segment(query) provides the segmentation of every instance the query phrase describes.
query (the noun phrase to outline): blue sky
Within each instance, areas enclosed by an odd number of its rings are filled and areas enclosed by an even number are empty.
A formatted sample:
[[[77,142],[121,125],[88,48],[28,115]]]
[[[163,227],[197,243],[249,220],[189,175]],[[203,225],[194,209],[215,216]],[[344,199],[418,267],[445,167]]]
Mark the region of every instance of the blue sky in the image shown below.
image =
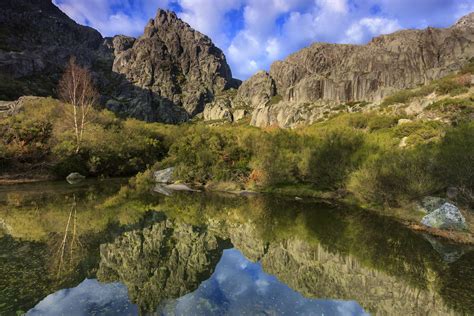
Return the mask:
[[[268,70],[271,63],[316,41],[322,41],[336,43],[364,43],[374,36],[395,31],[402,28],[446,27],[452,24],[460,17],[474,10],[474,0],[52,0],[59,7],[78,23],[94,27],[105,36],[120,34],[140,36],[148,19],[154,18],[157,8],[166,8],[176,11],[180,17],[196,29],[209,36],[224,52],[235,76],[240,79],[245,79],[260,69]]]

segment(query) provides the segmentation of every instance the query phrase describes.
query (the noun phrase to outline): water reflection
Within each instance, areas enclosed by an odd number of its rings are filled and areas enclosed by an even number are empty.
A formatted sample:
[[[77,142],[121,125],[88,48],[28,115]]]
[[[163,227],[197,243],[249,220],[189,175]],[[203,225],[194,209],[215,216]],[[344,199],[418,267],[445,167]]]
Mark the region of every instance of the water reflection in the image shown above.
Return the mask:
[[[171,299],[173,292],[167,300],[163,295],[160,304],[155,308],[157,314],[164,315],[368,315],[357,303],[352,301],[324,300],[308,299],[277,280],[277,278],[265,273],[260,264],[254,263],[248,260],[236,249],[229,249],[224,252],[211,277],[207,280],[201,283],[195,291],[175,299]],[[75,288],[59,291],[47,297],[26,315],[61,315],[66,313],[70,315],[135,315],[139,314],[139,308],[129,302],[127,295],[127,287],[120,283],[100,283],[96,280],[87,279]]]
[[[68,314],[108,313],[129,315],[158,313],[207,314],[214,310],[217,314],[265,313],[278,315],[297,310],[307,315],[309,307],[314,314],[360,314],[365,310],[373,314],[408,314],[425,315],[474,314],[474,253],[471,248],[446,244],[438,239],[413,232],[387,218],[371,215],[366,212],[307,201],[300,202],[263,196],[245,198],[190,193],[156,197],[148,194],[115,199],[120,183],[103,182],[68,186],[63,191],[59,185],[0,188],[0,229],[4,235],[0,240],[0,314],[10,315],[33,308],[30,313],[51,314],[61,311]]]

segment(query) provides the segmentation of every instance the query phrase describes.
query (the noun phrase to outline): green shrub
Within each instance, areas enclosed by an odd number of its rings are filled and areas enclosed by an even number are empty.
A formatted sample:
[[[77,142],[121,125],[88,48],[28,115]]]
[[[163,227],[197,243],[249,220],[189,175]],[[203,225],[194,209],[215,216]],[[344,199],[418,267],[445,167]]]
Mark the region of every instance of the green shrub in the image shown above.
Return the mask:
[[[437,174],[440,182],[445,186],[452,186],[460,188],[464,195],[465,201],[474,206],[474,203],[474,122],[467,123],[448,131],[441,144],[439,149]]]
[[[474,74],[474,58],[471,58],[469,62],[461,69],[459,73],[462,74]]]
[[[252,158],[250,165],[253,171],[250,179],[259,185],[274,185],[286,183],[294,183],[300,177],[298,167],[301,157],[302,142],[304,141],[304,137],[298,135],[292,131],[281,130],[262,134],[258,137],[253,138],[252,145]]]
[[[268,101],[267,105],[273,105],[278,103],[283,100],[282,96],[278,95],[274,95],[276,96],[272,96],[270,100]]]
[[[339,129],[328,133],[318,140],[315,147],[310,148],[306,156],[307,162],[302,164],[306,167],[302,172],[306,181],[316,184],[319,188],[332,189],[340,187],[344,182],[347,176],[360,162],[360,158],[356,154],[363,144],[363,137],[361,133],[357,133],[349,129]]]
[[[355,113],[350,116],[348,120],[348,125],[354,128],[359,129],[366,129],[368,126],[369,121],[369,117],[365,114],[361,113]]]
[[[394,93],[385,98],[381,105],[383,106],[387,106],[400,103],[404,104],[414,98],[419,97],[423,97],[428,95],[435,91],[436,87],[430,84],[431,85],[426,85],[419,88],[408,90],[401,90]]]
[[[191,182],[199,182],[204,183],[210,180],[221,180],[228,181],[246,178],[249,172],[248,168],[249,152],[239,146],[235,137],[231,135],[227,135],[219,133],[210,128],[202,127],[191,128],[184,136],[177,139],[170,149],[169,156],[162,165],[173,165],[176,167],[175,174],[180,180]]]
[[[438,80],[436,83],[436,92],[439,94],[444,95],[449,94],[452,96],[458,95],[464,93],[468,91],[468,86],[467,82],[462,82],[464,81],[458,80],[461,78],[456,78],[448,77]]]
[[[398,121],[398,118],[390,116],[384,115],[370,115],[368,118],[368,123],[367,125],[370,131],[374,131],[382,129],[390,128],[396,125]]]
[[[420,121],[415,121],[396,126],[394,129],[394,136],[398,138],[402,138],[407,137],[407,145],[414,145],[426,143],[434,140],[438,140],[442,138],[444,134],[445,124],[438,121],[428,121],[424,122]]]
[[[434,175],[436,164],[434,150],[430,147],[426,146],[420,147],[408,150],[392,150],[371,158],[357,171],[352,174],[348,186],[350,190],[357,197],[365,202],[383,205],[398,206],[407,201],[418,198],[431,193],[439,189],[440,185]]]

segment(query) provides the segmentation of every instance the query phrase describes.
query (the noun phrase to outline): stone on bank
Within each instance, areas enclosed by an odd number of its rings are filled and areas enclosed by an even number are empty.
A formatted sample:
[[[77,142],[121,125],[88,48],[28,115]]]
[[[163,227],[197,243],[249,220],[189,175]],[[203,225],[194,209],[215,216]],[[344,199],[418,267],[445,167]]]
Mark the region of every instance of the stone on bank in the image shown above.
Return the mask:
[[[469,229],[465,219],[458,208],[454,205],[450,203],[444,203],[443,205],[434,211],[423,217],[421,223],[426,226],[434,228],[450,230],[454,230],[461,231]]]

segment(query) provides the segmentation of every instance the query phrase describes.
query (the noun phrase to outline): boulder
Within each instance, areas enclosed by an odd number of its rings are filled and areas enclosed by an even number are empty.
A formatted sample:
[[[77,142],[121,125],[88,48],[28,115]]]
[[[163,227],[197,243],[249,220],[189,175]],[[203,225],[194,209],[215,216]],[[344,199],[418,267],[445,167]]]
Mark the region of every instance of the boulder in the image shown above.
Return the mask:
[[[154,178],[155,182],[160,183],[172,183],[172,179],[173,173],[175,169],[174,167],[170,167],[168,168],[154,172]]]
[[[153,192],[165,195],[166,196],[171,196],[173,192],[172,190],[166,188],[166,186],[162,184],[156,184],[154,188],[153,187]]]
[[[246,106],[246,107],[255,108],[259,106],[267,104],[276,94],[276,89],[275,84],[273,80],[268,73],[264,71],[260,71],[244,82],[242,84],[239,88],[235,99],[236,103],[240,103]]]
[[[441,207],[430,213],[424,217],[421,222],[423,225],[434,228],[443,229],[455,230],[460,231],[466,230],[468,227],[465,219],[458,208],[454,205],[450,203],[444,203]]]
[[[246,117],[250,113],[247,110],[243,109],[235,109],[233,113],[233,120],[236,122]]]
[[[66,177],[66,181],[70,184],[75,184],[80,182],[84,180],[85,178],[86,177],[82,175],[79,173],[75,172],[70,174]]]
[[[424,211],[426,213],[430,213],[441,207],[441,206],[447,202],[447,200],[443,198],[439,197],[429,196],[425,196],[421,201],[421,207]]]
[[[398,125],[401,125],[413,122],[411,119],[399,119],[398,121]]]

